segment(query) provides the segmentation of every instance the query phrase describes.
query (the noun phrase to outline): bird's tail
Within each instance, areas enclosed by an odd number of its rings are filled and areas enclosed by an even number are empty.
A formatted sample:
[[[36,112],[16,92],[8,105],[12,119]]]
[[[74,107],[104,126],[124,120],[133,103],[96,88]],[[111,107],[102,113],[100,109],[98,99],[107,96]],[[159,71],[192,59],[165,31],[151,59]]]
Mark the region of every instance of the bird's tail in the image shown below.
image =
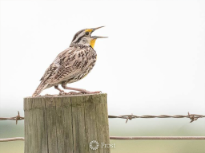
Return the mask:
[[[32,97],[35,97],[39,95],[42,91],[43,90],[47,87],[48,84],[43,81],[42,81],[33,94]]]

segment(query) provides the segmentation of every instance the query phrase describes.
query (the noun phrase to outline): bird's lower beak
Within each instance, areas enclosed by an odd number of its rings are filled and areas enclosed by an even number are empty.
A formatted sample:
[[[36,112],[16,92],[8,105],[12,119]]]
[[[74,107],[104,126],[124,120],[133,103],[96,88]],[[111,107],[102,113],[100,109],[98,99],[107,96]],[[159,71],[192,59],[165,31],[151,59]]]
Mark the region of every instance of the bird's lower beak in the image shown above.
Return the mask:
[[[91,38],[95,39],[100,38],[107,38],[109,37],[99,36],[92,36]]]

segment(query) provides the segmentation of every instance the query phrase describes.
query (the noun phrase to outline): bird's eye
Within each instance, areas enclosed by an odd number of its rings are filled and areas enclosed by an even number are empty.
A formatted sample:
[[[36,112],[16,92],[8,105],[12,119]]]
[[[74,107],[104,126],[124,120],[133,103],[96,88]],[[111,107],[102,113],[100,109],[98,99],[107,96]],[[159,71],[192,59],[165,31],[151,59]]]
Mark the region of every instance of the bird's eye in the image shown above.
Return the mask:
[[[87,35],[89,35],[89,32],[84,33]]]

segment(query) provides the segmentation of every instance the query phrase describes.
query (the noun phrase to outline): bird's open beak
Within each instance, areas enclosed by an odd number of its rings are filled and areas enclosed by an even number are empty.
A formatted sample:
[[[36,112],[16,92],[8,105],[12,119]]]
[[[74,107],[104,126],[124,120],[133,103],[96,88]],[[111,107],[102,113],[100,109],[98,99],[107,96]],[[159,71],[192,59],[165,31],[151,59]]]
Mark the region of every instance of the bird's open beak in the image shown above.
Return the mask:
[[[94,39],[101,38],[107,38],[109,37],[99,36],[92,36],[90,37]],[[103,27],[105,26],[99,26],[101,27],[93,28],[92,31],[93,33],[94,31]]]
[[[90,37],[94,39],[101,38],[106,38],[108,37],[100,36],[92,36]],[[101,27],[93,28],[92,27],[92,32],[90,33],[92,33],[96,30],[101,28],[105,26],[99,26]]]

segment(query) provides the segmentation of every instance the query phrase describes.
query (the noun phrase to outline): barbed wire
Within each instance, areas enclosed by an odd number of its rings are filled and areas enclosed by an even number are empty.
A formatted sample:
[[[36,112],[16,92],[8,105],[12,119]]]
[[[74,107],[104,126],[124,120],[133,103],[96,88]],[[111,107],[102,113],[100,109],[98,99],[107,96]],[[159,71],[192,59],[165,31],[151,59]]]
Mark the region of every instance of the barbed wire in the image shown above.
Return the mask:
[[[0,117],[0,120],[16,120],[16,125],[18,122],[18,120],[24,120],[24,117],[21,117],[19,111],[18,112],[17,116],[13,117],[6,118]]]
[[[188,115],[156,115],[158,116],[154,115],[145,115],[139,116],[131,114],[132,115],[121,115],[117,116],[113,115],[108,115],[108,118],[117,118],[126,119],[126,124],[128,121],[129,120],[130,120],[138,118],[188,118],[192,121],[190,121],[191,124],[194,120],[195,121],[200,118],[204,118],[205,116],[205,115],[191,114],[188,112]]]
[[[129,120],[140,118],[188,118],[190,119],[190,123],[192,123],[194,121],[198,120],[200,118],[205,118],[205,115],[191,114],[188,112],[188,115],[145,115],[139,116],[131,114],[132,115],[118,115],[120,116],[112,115],[108,115],[108,118],[117,118],[126,119],[126,124],[128,121]],[[24,117],[21,117],[19,112],[18,110],[18,115],[14,117],[4,118],[0,117],[0,120],[16,120],[16,125],[18,122],[18,120],[24,120]]]

